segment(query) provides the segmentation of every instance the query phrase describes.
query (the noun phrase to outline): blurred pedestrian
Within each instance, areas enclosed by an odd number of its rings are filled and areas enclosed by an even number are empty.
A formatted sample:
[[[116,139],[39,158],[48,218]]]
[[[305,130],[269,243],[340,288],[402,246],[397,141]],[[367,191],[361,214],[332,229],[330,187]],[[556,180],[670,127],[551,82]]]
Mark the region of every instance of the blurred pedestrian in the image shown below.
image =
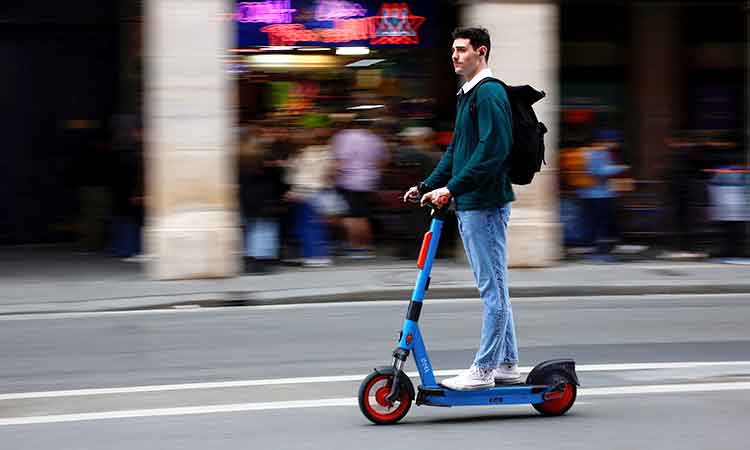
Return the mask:
[[[560,217],[563,227],[563,239],[566,246],[566,252],[572,255],[587,251],[593,240],[587,215],[580,194],[581,190],[593,186],[596,182],[587,167],[587,145],[579,139],[561,148],[559,152],[560,194]]]
[[[595,140],[591,146],[582,149],[586,164],[586,169],[591,178],[590,186],[579,188],[578,193],[583,202],[584,212],[589,229],[589,234],[595,247],[595,252],[591,259],[598,261],[610,261],[614,259],[610,253],[614,246],[615,240],[614,228],[615,224],[615,199],[617,192],[612,188],[611,177],[625,171],[628,167],[614,163],[612,152],[621,140],[618,132],[611,130],[604,130],[597,133]]]
[[[290,188],[285,197],[290,203],[290,211],[292,222],[292,231],[302,250],[303,265],[309,267],[323,267],[331,264],[328,248],[328,232],[323,215],[325,211],[320,211],[318,201],[319,197],[331,184],[331,171],[332,163],[329,146],[326,141],[327,135],[326,127],[328,122],[323,116],[309,117],[306,122],[306,144],[289,162],[287,172],[288,183]]]
[[[739,165],[718,167],[710,170],[711,178],[708,190],[711,202],[711,217],[720,229],[719,242],[720,246],[718,253],[720,257],[750,257],[748,250],[750,246],[750,236],[746,235],[750,222],[750,167],[743,167]]]
[[[239,177],[240,202],[245,233],[244,246],[245,273],[263,274],[272,271],[272,264],[279,259],[280,237],[280,217],[284,209],[282,201],[286,191],[283,163],[289,154],[288,144],[282,139],[265,143],[257,138],[260,129],[250,127],[240,146]]]
[[[385,144],[381,138],[367,128],[370,122],[366,119],[354,120],[352,126],[337,133],[332,139],[331,148],[336,174],[336,187],[346,201],[348,208],[342,220],[342,224],[346,234],[348,256],[355,258],[370,258],[374,256],[372,226],[370,221],[373,213],[373,192],[379,187],[381,172],[388,160],[388,156]]]
[[[706,224],[708,215],[704,207],[708,202],[708,176],[703,170],[710,168],[705,162],[706,152],[702,145],[701,139],[699,134],[683,132],[666,140],[671,156],[668,161],[667,176],[669,201],[667,210],[671,212],[673,234],[676,239],[672,239],[672,249],[661,256],[668,259],[694,259],[706,256],[698,247],[700,235]]]

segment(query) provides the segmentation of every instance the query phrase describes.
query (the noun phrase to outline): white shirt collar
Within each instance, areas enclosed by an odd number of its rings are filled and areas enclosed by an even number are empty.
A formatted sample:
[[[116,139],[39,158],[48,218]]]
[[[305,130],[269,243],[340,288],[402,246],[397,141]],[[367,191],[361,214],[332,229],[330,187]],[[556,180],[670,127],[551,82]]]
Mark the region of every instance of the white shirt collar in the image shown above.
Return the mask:
[[[473,89],[482,79],[494,76],[490,68],[487,68],[482,70],[478,73],[469,81],[464,83],[458,91],[457,95],[464,94],[468,93],[471,89]]]

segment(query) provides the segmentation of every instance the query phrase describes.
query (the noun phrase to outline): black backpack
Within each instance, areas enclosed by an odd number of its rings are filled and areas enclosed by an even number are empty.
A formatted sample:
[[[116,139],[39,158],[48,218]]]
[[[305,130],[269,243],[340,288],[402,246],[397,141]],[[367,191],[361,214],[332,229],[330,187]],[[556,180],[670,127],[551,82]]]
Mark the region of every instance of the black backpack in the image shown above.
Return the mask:
[[[510,103],[512,118],[512,146],[506,163],[509,168],[508,174],[512,183],[518,185],[526,185],[531,183],[535,174],[541,170],[542,163],[546,163],[544,156],[544,134],[548,131],[544,124],[538,121],[533,109],[532,105],[547,95],[542,91],[538,91],[529,85],[517,86],[509,86],[502,81],[491,77],[483,78],[471,91],[474,91],[486,82],[499,82],[505,89]],[[473,94],[470,106],[470,112],[475,123],[477,123],[476,101]]]

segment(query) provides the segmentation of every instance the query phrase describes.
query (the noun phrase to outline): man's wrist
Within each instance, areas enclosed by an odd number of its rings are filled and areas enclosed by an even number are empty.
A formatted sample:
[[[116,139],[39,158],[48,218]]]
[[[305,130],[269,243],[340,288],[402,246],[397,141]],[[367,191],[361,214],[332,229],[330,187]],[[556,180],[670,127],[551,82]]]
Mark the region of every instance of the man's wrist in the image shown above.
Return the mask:
[[[454,185],[450,182],[446,185],[446,189],[450,192],[452,196],[453,196],[457,195],[455,193],[456,190]]]

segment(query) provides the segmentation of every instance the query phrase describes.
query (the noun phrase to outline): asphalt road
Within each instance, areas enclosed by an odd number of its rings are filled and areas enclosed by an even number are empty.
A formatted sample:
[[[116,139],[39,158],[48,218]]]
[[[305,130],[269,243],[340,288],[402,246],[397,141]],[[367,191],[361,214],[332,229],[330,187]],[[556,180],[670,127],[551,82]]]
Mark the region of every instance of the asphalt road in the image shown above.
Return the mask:
[[[576,359],[582,386],[577,404],[561,418],[541,418],[530,406],[453,408],[414,407],[401,424],[390,427],[371,426],[359,412],[355,398],[359,380],[375,366],[388,364],[407,303],[395,302],[36,316],[0,317],[0,449],[110,449],[363,448],[554,448],[591,449],[607,448],[744,449],[750,408],[750,295],[515,299],[522,367],[559,356]],[[421,323],[434,368],[446,374],[468,366],[477,343],[481,305],[477,300],[427,301]]]

